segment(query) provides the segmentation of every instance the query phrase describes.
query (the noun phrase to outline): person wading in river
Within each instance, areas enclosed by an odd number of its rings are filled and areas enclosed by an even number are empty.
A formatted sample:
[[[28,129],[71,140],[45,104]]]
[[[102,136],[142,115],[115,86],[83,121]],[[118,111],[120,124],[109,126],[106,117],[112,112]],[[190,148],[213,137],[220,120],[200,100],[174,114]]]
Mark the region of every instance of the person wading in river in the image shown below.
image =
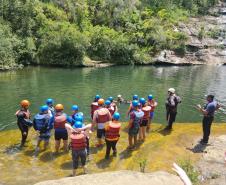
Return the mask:
[[[173,129],[172,128],[173,122],[175,122],[177,113],[177,107],[180,102],[181,104],[181,98],[175,94],[175,90],[174,88],[170,88],[169,90],[168,88],[168,96],[165,104],[166,106],[166,117],[168,124],[166,128],[164,129],[169,130]]]
[[[203,139],[201,139],[200,143],[204,145],[208,144],[209,137],[212,123],[214,119],[214,115],[215,111],[219,109],[220,107],[220,105],[214,100],[214,96],[212,95],[208,95],[206,99],[207,100],[207,104],[202,109],[201,105],[197,105],[197,109],[203,114],[202,126],[203,130]]]
[[[21,107],[20,110],[18,110],[15,114],[17,117],[17,124],[21,132],[22,137],[21,144],[20,146],[22,147],[24,146],[28,135],[28,131],[29,129],[32,125],[32,121],[30,119],[31,115],[29,110],[28,109],[29,105],[30,107],[30,102],[27,100],[22,100],[20,103]]]

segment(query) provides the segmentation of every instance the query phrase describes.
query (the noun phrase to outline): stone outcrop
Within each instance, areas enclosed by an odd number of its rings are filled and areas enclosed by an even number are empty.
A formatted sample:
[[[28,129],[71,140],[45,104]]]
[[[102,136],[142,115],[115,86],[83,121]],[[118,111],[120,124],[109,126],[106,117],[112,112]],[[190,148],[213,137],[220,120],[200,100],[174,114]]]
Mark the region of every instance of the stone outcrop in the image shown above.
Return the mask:
[[[82,176],[63,178],[58,180],[54,180],[46,181],[35,184],[36,185],[88,185],[130,185],[134,184],[139,185],[183,185],[183,183],[178,176],[173,175],[166,172],[160,171],[152,173],[143,173],[132,171],[117,171],[113,172],[108,172],[95,174],[81,175]]]
[[[226,184],[226,161],[225,157],[226,147],[226,135],[224,135],[211,139],[210,145],[207,145],[203,150],[203,155],[201,160],[197,163],[197,167],[201,174],[201,180],[203,185],[222,185]]]
[[[179,23],[175,30],[179,32],[182,32],[186,34],[188,38],[185,44],[186,50],[184,56],[178,56],[175,52],[166,50],[162,51],[154,60],[155,63],[160,64],[183,65],[204,64],[217,65],[226,64],[226,7],[226,3],[222,3],[210,11],[210,15],[197,18],[190,18],[187,23]]]

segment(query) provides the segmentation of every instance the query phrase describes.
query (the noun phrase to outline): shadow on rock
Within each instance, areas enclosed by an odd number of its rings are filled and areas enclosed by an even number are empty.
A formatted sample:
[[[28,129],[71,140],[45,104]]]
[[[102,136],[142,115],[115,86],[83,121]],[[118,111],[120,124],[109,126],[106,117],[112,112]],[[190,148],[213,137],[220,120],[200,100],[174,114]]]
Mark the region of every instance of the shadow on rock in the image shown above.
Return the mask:
[[[203,145],[199,143],[197,144],[192,148],[185,148],[188,150],[192,151],[194,153],[206,153],[205,148],[206,150],[207,145]]]
[[[90,146],[90,154],[96,154],[98,151],[103,149],[104,147],[104,145],[103,145],[99,147],[94,146]]]
[[[172,129],[169,129],[165,128],[158,131],[158,132],[164,136],[170,135],[172,131]]]
[[[40,156],[40,160],[44,162],[46,162],[54,160],[54,157],[55,159],[57,155],[53,155],[55,154],[50,151],[44,153]]]
[[[66,170],[71,170],[72,168],[72,161],[68,161],[66,162],[61,165],[61,169]]]
[[[104,158],[97,162],[96,164],[98,168],[104,169],[110,166],[111,163],[113,159],[113,156],[112,156],[108,159],[106,159]]]
[[[126,149],[119,154],[120,159],[126,159],[132,156],[132,154],[133,150],[131,150],[127,148],[128,149]]]
[[[23,153],[26,155],[31,157],[36,155],[35,150],[31,149],[33,150],[27,150]]]
[[[24,148],[20,146],[20,143],[16,143],[18,144],[14,144],[10,146],[6,147],[6,149],[2,152],[7,154],[9,155],[12,155],[16,153],[21,152],[21,150]]]

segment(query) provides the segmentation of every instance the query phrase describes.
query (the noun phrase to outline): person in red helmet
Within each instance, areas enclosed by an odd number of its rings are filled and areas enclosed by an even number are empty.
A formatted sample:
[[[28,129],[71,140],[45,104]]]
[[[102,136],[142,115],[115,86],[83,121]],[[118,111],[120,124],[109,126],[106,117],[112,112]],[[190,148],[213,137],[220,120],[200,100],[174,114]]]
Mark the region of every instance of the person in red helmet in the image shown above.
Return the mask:
[[[28,135],[28,131],[29,129],[32,125],[32,121],[30,120],[31,116],[29,109],[28,109],[30,105],[30,102],[27,100],[22,100],[20,103],[21,108],[14,114],[17,116],[17,124],[21,132],[22,139],[21,141],[21,145],[19,146],[23,147],[24,146]]]
[[[112,120],[112,118],[111,114],[108,109],[104,107],[104,101],[105,103],[104,99],[100,99],[99,98],[98,103],[99,108],[94,112],[92,124],[92,128],[95,126],[93,125],[97,125],[97,138],[98,142],[96,146],[99,147],[103,144],[102,142],[102,138],[105,137],[105,124],[111,120]]]

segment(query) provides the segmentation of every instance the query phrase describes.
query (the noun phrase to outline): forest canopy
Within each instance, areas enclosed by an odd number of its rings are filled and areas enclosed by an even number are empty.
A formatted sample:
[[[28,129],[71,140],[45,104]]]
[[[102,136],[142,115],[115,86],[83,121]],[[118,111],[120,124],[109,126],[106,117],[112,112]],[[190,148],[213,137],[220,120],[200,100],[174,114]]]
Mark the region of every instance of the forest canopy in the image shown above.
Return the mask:
[[[2,69],[5,66],[10,67],[19,64],[27,65],[32,64],[62,66],[82,66],[85,57],[95,60],[120,64],[142,64],[149,63],[151,58],[157,53],[163,49],[177,50],[183,53],[185,49],[185,42],[187,38],[185,34],[174,30],[180,21],[184,22],[191,16],[204,15],[208,13],[208,9],[216,4],[219,0],[9,0],[11,1],[4,0],[0,2],[0,64]]]

